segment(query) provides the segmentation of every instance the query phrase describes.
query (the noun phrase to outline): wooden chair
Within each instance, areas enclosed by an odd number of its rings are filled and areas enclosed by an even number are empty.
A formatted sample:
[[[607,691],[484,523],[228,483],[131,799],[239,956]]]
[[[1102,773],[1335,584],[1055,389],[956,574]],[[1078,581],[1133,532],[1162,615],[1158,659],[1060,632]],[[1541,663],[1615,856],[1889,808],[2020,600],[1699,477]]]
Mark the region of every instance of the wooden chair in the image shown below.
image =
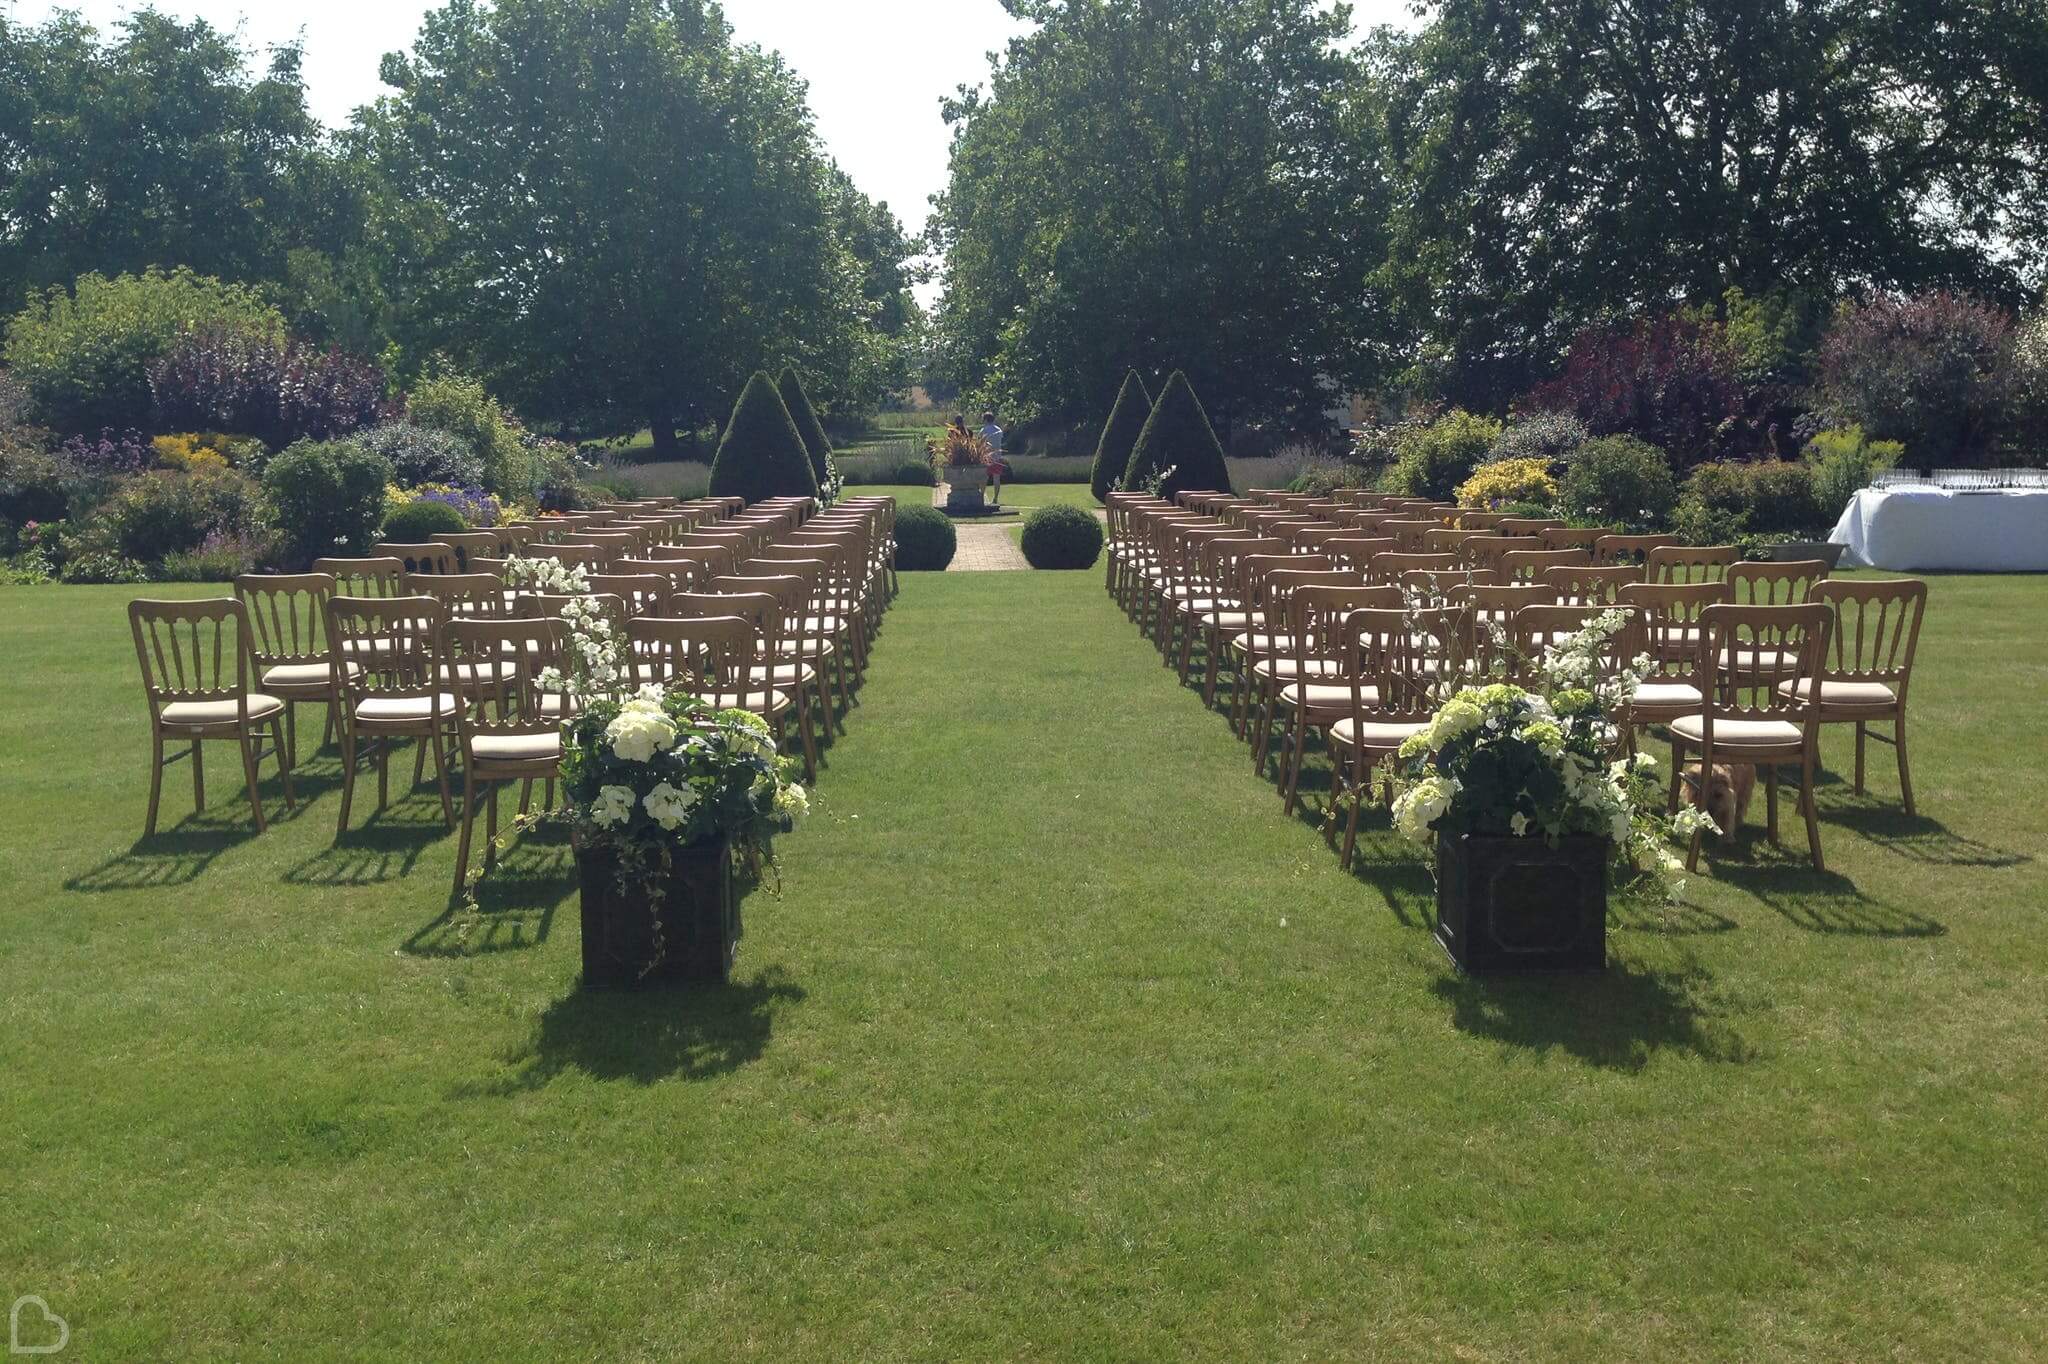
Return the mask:
[[[472,566],[473,557],[504,558],[507,545],[506,538],[496,529],[445,533],[434,536],[434,541],[448,546],[456,552],[454,571],[464,573],[476,571]]]
[[[1500,554],[1495,567],[1499,582],[1534,582],[1540,580],[1542,573],[1551,568],[1590,565],[1591,557],[1586,551],[1575,549],[1556,550],[1524,550],[1510,551]]]
[[[1512,621],[1513,652],[1521,662],[1523,681],[1533,684],[1540,677],[1545,654],[1586,629],[1594,618],[1606,614],[1607,607],[1537,603],[1518,609]],[[1595,684],[1611,683],[1627,671],[1642,652],[1642,619],[1634,608],[1621,608],[1626,618],[1621,627],[1609,636],[1600,654]],[[1615,751],[1630,751],[1629,736],[1633,733],[1632,704],[1626,701],[1610,711],[1607,718],[1615,725]]]
[[[1366,576],[1368,585],[1383,585],[1398,584],[1402,579],[1402,575],[1412,571],[1443,575],[1447,581],[1453,578],[1464,581],[1465,575],[1458,556],[1446,553],[1432,554],[1398,552],[1380,554],[1371,559]]]
[[[1559,566],[1546,569],[1538,579],[1554,592],[1558,603],[1568,605],[1610,606],[1620,604],[1622,587],[1642,580],[1642,570],[1632,565],[1610,564],[1588,564]]]
[[[457,556],[454,547],[437,541],[416,543],[381,542],[373,546],[373,556],[399,559],[407,574],[452,573],[456,571]]]
[[[1639,563],[1655,547],[1679,544],[1677,537],[1666,534],[1607,534],[1598,538],[1593,548],[1593,558],[1596,563]]]
[[[1480,536],[1461,544],[1459,552],[1461,562],[1497,577],[1501,572],[1501,564],[1507,554],[1522,552],[1544,552],[1541,540],[1533,536],[1510,536],[1497,534]]]
[[[1545,549],[1581,549],[1591,553],[1599,539],[1611,533],[1606,527],[1572,527],[1560,525],[1549,525],[1537,533]]]
[[[1378,534],[1385,536],[1390,536],[1396,540],[1398,552],[1406,554],[1426,553],[1426,538],[1429,532],[1441,528],[1441,523],[1435,519],[1407,518],[1383,520],[1378,528]]]
[[[329,652],[324,629],[325,601],[335,593],[335,578],[325,573],[294,574],[243,574],[235,579],[235,597],[243,603],[250,627],[251,657],[257,672],[256,689],[283,702],[287,754],[291,765],[296,766],[295,704],[320,703],[325,715],[322,747],[331,739],[334,725],[334,699]]]
[[[233,740],[239,748],[256,831],[267,828],[259,792],[258,770],[264,751],[262,740],[266,733],[283,782],[287,812],[295,810],[290,759],[284,739],[286,701],[251,687],[255,672],[248,611],[239,598],[218,598],[180,601],[138,599],[129,603],[128,613],[150,717],[152,753],[151,776],[144,837],[155,835],[163,769],[171,762],[187,756],[192,764],[195,811],[205,810],[202,742],[209,740]],[[165,757],[166,743],[190,743],[189,751]]]
[[[1349,568],[1360,575],[1362,581],[1368,576],[1372,560],[1379,554],[1397,552],[1397,542],[1391,537],[1356,535],[1341,535],[1324,540],[1320,551],[1340,565]]]
[[[533,780],[553,783],[562,759],[560,714],[547,706],[538,679],[543,671],[562,667],[565,633],[562,622],[554,619],[454,618],[443,622],[437,649],[444,672],[479,674],[504,669],[511,675],[497,691],[495,706],[458,707],[456,719],[463,773],[462,812],[452,895],[459,897],[467,880],[478,787],[488,788],[484,872],[488,874],[496,858],[498,784],[515,780],[523,783],[519,812],[527,812]]]
[[[328,636],[333,645],[334,686],[340,702],[344,773],[336,840],[347,831],[359,756],[365,745],[374,745],[378,768],[379,810],[388,804],[389,749],[395,740],[409,737],[417,742],[415,784],[428,752],[432,752],[445,820],[452,829],[454,821],[444,740],[455,735],[460,701],[438,673],[434,647],[446,614],[432,597],[363,598],[335,596],[326,603]],[[365,659],[365,667],[347,671],[344,659]]]
[[[1298,802],[1298,789],[1307,732],[1323,730],[1351,713],[1352,688],[1349,670],[1356,657],[1346,637],[1345,622],[1353,612],[1365,609],[1400,609],[1401,593],[1393,587],[1353,584],[1304,586],[1295,590],[1287,600],[1287,636],[1291,642],[1292,678],[1274,692],[1275,710],[1287,718],[1286,748],[1280,774],[1284,813],[1292,814]],[[1262,752],[1254,758],[1263,774],[1266,757]]]
[[[363,597],[390,597],[400,595],[406,570],[403,560],[389,557],[350,558],[329,556],[315,559],[309,572],[331,577],[334,581],[332,595]]]
[[[1704,707],[1704,687],[1701,615],[1707,607],[1727,602],[1727,588],[1721,583],[1672,584],[1633,583],[1620,588],[1620,603],[1638,612],[1642,644],[1654,667],[1632,700],[1624,748],[1634,752],[1637,732],[1647,725],[1667,725],[1681,717],[1698,713]],[[1670,773],[1670,804],[1675,808],[1678,790],[1678,773]]]
[[[1498,521],[1496,528],[1499,534],[1511,537],[1539,538],[1544,531],[1565,528],[1565,523],[1555,518],[1510,517]]]
[[[798,704],[802,694],[798,688],[785,688],[770,681],[770,670],[780,665],[785,616],[781,602],[772,591],[681,593],[670,598],[669,618],[690,619],[725,616],[740,617],[751,629],[751,651],[743,667],[720,682],[722,701],[703,694],[700,698],[723,708],[745,709],[763,719],[778,738],[784,735],[786,721],[795,715],[805,750],[807,774],[814,774],[816,758],[808,704]],[[799,689],[804,678],[803,670],[797,673]]]
[[[1814,870],[1825,871],[1814,798],[1814,781],[1818,766],[1819,706],[1810,699],[1830,633],[1831,613],[1827,605],[1749,606],[1724,603],[1706,607],[1702,613],[1704,704],[1699,714],[1678,717],[1669,724],[1674,777],[1681,773],[1687,751],[1697,751],[1704,773],[1718,761],[1757,765],[1766,781],[1768,836],[1777,843],[1778,764],[1795,760],[1801,767],[1800,807],[1806,823]],[[1702,840],[1696,830],[1687,857],[1687,870],[1696,870]],[[1769,663],[1773,659],[1790,659],[1790,678],[1781,678],[1782,669]]]
[[[1469,615],[1457,610],[1416,612],[1370,607],[1350,614],[1344,628],[1354,652],[1349,673],[1352,692],[1350,713],[1330,726],[1327,733],[1332,752],[1346,755],[1348,807],[1340,863],[1347,871],[1355,847],[1360,806],[1370,793],[1373,769],[1414,735],[1427,729],[1444,689],[1469,666],[1472,634]]]
[[[1741,605],[1800,605],[1810,600],[1815,585],[1828,580],[1830,569],[1824,560],[1799,560],[1801,561],[1735,562],[1727,568],[1725,580],[1729,587],[1731,603]]]
[[[1650,582],[1677,583],[1725,580],[1730,567],[1738,561],[1741,551],[1735,546],[1692,546],[1671,544],[1652,547],[1645,557],[1645,579]]]
[[[621,571],[612,573],[592,574],[587,579],[591,592],[617,597],[622,603],[628,617],[662,613],[669,599],[679,589],[669,573],[634,573]],[[634,561],[621,560],[615,562],[614,567]]]
[[[1812,598],[1831,612],[1830,643],[1818,677],[1819,723],[1854,723],[1856,731],[1854,791],[1864,792],[1867,725],[1890,720],[1905,814],[1915,815],[1906,743],[1906,703],[1927,594],[1926,583],[1916,579],[1889,580],[1832,580],[1814,585]],[[1813,688],[1783,680],[1779,691],[1811,696]]]

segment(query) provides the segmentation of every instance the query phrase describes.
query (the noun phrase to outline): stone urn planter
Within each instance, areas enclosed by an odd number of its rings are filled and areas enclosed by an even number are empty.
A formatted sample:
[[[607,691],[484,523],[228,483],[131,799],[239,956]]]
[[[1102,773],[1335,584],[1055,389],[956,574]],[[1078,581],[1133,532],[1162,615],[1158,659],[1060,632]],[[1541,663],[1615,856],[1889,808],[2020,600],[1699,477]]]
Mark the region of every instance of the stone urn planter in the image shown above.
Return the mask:
[[[1436,936],[1461,971],[1473,974],[1604,970],[1609,842],[1595,837],[1565,837],[1554,848],[1540,837],[1465,835],[1438,838],[1436,850],[1437,915]]]
[[[947,466],[941,471],[948,485],[946,509],[949,513],[979,514],[985,507],[984,493],[989,481],[988,468],[980,465]]]
[[[618,989],[682,982],[722,984],[728,980],[742,926],[734,884],[730,843],[722,839],[683,847],[673,854],[671,870],[653,895],[639,888],[622,888],[617,879],[617,855],[603,847],[582,847],[575,850],[581,889],[583,988]]]

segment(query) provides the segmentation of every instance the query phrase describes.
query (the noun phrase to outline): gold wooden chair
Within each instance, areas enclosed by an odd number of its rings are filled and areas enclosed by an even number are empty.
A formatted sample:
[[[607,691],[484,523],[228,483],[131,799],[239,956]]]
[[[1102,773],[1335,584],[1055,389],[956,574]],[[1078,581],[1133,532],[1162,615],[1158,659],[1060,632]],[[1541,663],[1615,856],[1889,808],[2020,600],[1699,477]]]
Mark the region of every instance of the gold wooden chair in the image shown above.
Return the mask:
[[[1650,582],[1679,583],[1725,580],[1729,569],[1739,560],[1740,552],[1736,546],[1692,546],[1670,544],[1650,548],[1645,559],[1645,579]]]
[[[1426,730],[1445,692],[1470,665],[1472,632],[1469,614],[1459,610],[1415,612],[1371,607],[1349,615],[1344,630],[1355,652],[1348,672],[1352,691],[1350,712],[1326,731],[1333,755],[1345,754],[1347,812],[1340,864],[1347,870],[1355,847],[1360,807],[1368,797],[1376,765],[1393,756],[1408,739]]]
[[[438,650],[444,672],[508,669],[511,677],[495,693],[495,706],[459,707],[455,716],[463,771],[462,810],[453,892],[459,898],[467,881],[478,788],[487,788],[485,874],[493,867],[496,854],[498,786],[506,781],[522,781],[520,813],[528,809],[533,781],[554,782],[562,757],[560,714],[546,706],[538,680],[543,671],[562,667],[565,633],[560,619],[450,618],[442,624]]]
[[[1800,560],[1796,561],[1743,561],[1729,564],[1725,576],[1732,604],[1760,606],[1804,604],[1811,599],[1814,586],[1829,579],[1830,569],[1824,560]]]
[[[150,717],[152,752],[150,787],[144,837],[155,835],[163,770],[170,762],[186,756],[192,764],[195,811],[205,810],[202,742],[232,739],[238,746],[257,832],[266,829],[257,777],[266,733],[283,782],[287,812],[296,809],[284,728],[287,704],[279,697],[252,689],[255,671],[248,611],[238,598],[175,601],[142,599],[130,601],[128,613]],[[189,751],[165,757],[166,743],[190,743]]]
[[[1298,790],[1307,734],[1311,730],[1324,731],[1351,713],[1353,690],[1349,669],[1356,659],[1344,626],[1352,612],[1365,609],[1399,609],[1402,595],[1396,588],[1355,585],[1308,585],[1296,589],[1287,599],[1287,635],[1292,642],[1293,678],[1274,692],[1275,709],[1287,717],[1286,752],[1283,756],[1280,778],[1285,813],[1292,814],[1298,802]],[[1256,757],[1261,774],[1264,769],[1264,753]]]
[[[416,758],[416,775],[429,752],[434,761],[444,817],[451,829],[454,823],[444,741],[455,735],[461,703],[437,670],[434,646],[446,614],[432,597],[363,598],[336,596],[327,602],[328,637],[335,647],[332,657],[335,690],[340,699],[344,775],[336,839],[347,831],[359,759],[365,746],[373,746],[378,767],[378,809],[387,806],[390,745],[409,737],[422,746]],[[345,659],[366,659],[362,668],[346,670]]]
[[[1591,557],[1586,551],[1577,549],[1560,549],[1556,550],[1524,550],[1510,551],[1500,554],[1496,564],[1497,581],[1508,583],[1540,581],[1542,573],[1551,568],[1591,565]]]
[[[283,702],[286,745],[290,762],[295,768],[297,759],[294,705],[301,703],[321,704],[325,717],[322,747],[331,739],[334,725],[334,699],[329,652],[324,629],[325,601],[334,594],[335,580],[330,574],[244,574],[235,579],[235,597],[243,603],[251,629],[251,656],[258,674],[256,689]]]
[[[479,571],[473,566],[473,560],[478,556],[495,559],[505,557],[508,542],[505,536],[495,529],[449,532],[436,535],[433,540],[454,549],[456,556],[454,571],[464,573]]]
[[[1667,534],[1607,534],[1598,538],[1593,548],[1593,558],[1596,563],[1640,563],[1653,548],[1679,544],[1677,537]]]
[[[457,559],[456,550],[450,545],[436,541],[416,543],[381,542],[373,546],[373,556],[400,559],[406,574],[448,574],[456,571]]]
[[[1537,534],[1545,549],[1582,549],[1590,554],[1600,538],[1611,533],[1607,527],[1572,527],[1560,525],[1549,525]]]
[[[670,600],[670,619],[692,619],[729,616],[745,621],[751,632],[751,652],[737,672],[722,673],[715,695],[699,692],[699,698],[719,707],[747,710],[763,719],[780,741],[791,716],[796,717],[806,757],[807,774],[814,777],[816,757],[807,704],[799,705],[802,681],[788,690],[770,681],[770,670],[782,666],[781,643],[785,633],[783,605],[774,593],[764,591],[675,594]]]
[[[1622,587],[1642,580],[1642,569],[1632,565],[1596,565],[1588,563],[1548,568],[1540,575],[1539,580],[1553,591],[1559,604],[1570,605],[1611,606],[1620,604]]]
[[[1832,615],[1827,605],[1747,606],[1724,603],[1706,607],[1701,615],[1705,704],[1699,714],[1678,717],[1669,724],[1674,775],[1682,770],[1686,753],[1697,751],[1704,772],[1718,761],[1756,765],[1765,779],[1767,795],[1767,833],[1774,844],[1778,841],[1777,794],[1779,763],[1798,762],[1801,770],[1800,808],[1806,823],[1811,858],[1816,871],[1825,871],[1814,797],[1814,783],[1819,764],[1818,739],[1819,707],[1811,698],[1829,636]],[[1687,870],[1696,870],[1702,839],[1696,830],[1687,857]],[[1766,663],[1771,659],[1791,659],[1789,679],[1781,676],[1785,669]]]
[[[1908,817],[1916,814],[1906,747],[1906,708],[1908,691],[1927,594],[1926,583],[1916,579],[1832,580],[1814,585],[1812,598],[1831,612],[1830,643],[1817,679],[1820,724],[1849,723],[1856,725],[1854,788],[1859,795],[1865,790],[1865,751],[1868,735],[1869,724],[1890,721],[1904,809]],[[1814,687],[1794,681],[1780,681],[1779,691],[1811,696]]]
[[[1727,601],[1726,584],[1709,582],[1688,584],[1625,584],[1620,590],[1620,603],[1638,612],[1643,649],[1652,660],[1652,671],[1641,684],[1631,704],[1625,749],[1635,751],[1638,730],[1650,725],[1667,725],[1679,718],[1699,713],[1704,705],[1704,688],[1701,613],[1709,606]],[[1669,776],[1669,803],[1676,808],[1679,777],[1675,770]]]

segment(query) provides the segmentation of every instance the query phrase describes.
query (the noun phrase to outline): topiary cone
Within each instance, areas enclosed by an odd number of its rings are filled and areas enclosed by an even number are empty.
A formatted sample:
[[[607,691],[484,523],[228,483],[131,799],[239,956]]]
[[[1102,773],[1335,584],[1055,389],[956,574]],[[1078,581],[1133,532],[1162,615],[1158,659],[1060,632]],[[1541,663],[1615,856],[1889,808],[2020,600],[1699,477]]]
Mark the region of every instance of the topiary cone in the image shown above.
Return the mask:
[[[1091,472],[1090,486],[1096,501],[1106,501],[1106,495],[1115,489],[1129,466],[1131,453],[1151,411],[1152,401],[1138,373],[1134,369],[1127,372],[1099,441]]]
[[[1122,486],[1140,491],[1157,471],[1169,468],[1173,471],[1162,486],[1161,495],[1171,500],[1182,490],[1233,491],[1224,454],[1206,413],[1182,371],[1175,371],[1164,386],[1133,448]]]
[[[770,497],[817,496],[820,487],[805,443],[774,383],[765,371],[756,371],[739,396],[712,464],[709,494],[717,497],[738,496],[750,504]]]
[[[831,444],[796,371],[791,367],[785,367],[777,381],[778,391],[805,444],[816,479],[821,487],[829,481]]]

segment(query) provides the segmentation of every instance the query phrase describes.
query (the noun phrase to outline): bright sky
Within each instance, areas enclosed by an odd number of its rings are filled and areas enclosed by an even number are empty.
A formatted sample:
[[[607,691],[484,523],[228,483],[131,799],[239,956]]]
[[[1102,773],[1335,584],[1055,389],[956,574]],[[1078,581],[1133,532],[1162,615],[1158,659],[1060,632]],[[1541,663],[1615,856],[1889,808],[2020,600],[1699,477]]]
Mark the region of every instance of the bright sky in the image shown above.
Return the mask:
[[[825,146],[866,194],[887,202],[912,231],[925,221],[928,197],[945,187],[949,137],[938,111],[939,100],[963,83],[982,83],[988,70],[984,53],[1001,49],[1022,27],[994,0],[725,0],[726,13],[740,39],[780,51],[790,66],[809,82],[811,106]],[[387,92],[376,77],[382,53],[409,46],[432,0],[157,0],[157,9],[188,19],[201,16],[223,29],[239,28],[260,62],[264,49],[304,34],[305,74],[313,111],[332,127],[347,123],[351,110]],[[12,0],[15,20],[37,24],[59,8],[75,9],[102,28],[141,5],[141,0]],[[1359,25],[1409,22],[1406,0],[1354,0]]]

